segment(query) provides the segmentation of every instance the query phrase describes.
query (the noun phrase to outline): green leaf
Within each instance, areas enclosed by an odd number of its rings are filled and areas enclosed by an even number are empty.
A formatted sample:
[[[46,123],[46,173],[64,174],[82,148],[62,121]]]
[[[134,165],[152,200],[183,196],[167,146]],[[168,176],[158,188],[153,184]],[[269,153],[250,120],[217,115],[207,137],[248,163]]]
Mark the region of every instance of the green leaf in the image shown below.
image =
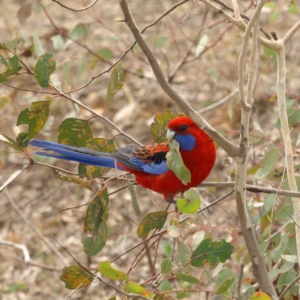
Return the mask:
[[[283,254],[281,255],[282,259],[283,259],[287,262],[295,264],[296,263],[298,263],[298,260],[297,255],[289,255]]]
[[[276,12],[272,13],[270,17],[269,16],[269,21],[270,23],[276,21],[278,18],[279,14],[276,10]]]
[[[89,27],[89,26],[85,24],[79,23],[73,29],[70,34],[71,37],[76,40],[79,40],[83,38],[87,35]]]
[[[101,57],[106,60],[111,60],[113,57],[113,53],[111,49],[107,48],[102,48],[104,49],[99,49],[96,53]]]
[[[160,245],[162,249],[163,253],[166,257],[170,258],[172,254],[172,248],[171,244],[164,240],[161,240]]]
[[[287,261],[284,262],[281,266],[279,270],[280,273],[286,273],[292,269],[295,264],[296,262],[297,264],[297,256],[295,255],[282,255],[283,260],[285,257],[286,256],[290,256],[294,258],[295,258],[296,261],[291,262]]]
[[[119,62],[113,69],[110,75],[108,82],[107,94],[107,98],[106,105],[108,105],[109,106],[114,98],[117,92],[121,90],[124,84],[124,78],[123,73],[121,67],[121,62]]]
[[[276,200],[276,195],[274,194],[266,194],[264,198],[264,204],[262,210],[261,216],[263,217],[269,213],[273,207]]]
[[[109,261],[105,261],[99,264],[99,272],[104,276],[110,279],[115,280],[128,280],[128,276],[123,272],[116,269],[112,267]]]
[[[106,243],[108,232],[106,224],[107,218],[108,220],[109,200],[106,188],[97,194],[90,203],[87,211],[84,223],[84,234],[85,234],[83,238],[84,250],[89,256],[94,256],[102,250]]]
[[[162,282],[161,282],[158,288],[158,291],[162,292],[166,291],[170,291],[174,288],[172,288],[172,284],[169,282],[171,281],[165,280]]]
[[[200,206],[201,202],[200,196],[198,192],[195,188],[191,188],[193,189],[190,189],[184,193],[184,199],[178,199],[176,203],[179,212],[182,213],[192,214],[197,212]]]
[[[157,37],[155,41],[155,46],[159,47],[163,47],[165,44],[167,40],[167,37],[161,36],[162,37]]]
[[[265,135],[259,130],[256,129],[252,130],[249,134],[249,142],[250,142],[255,144],[259,142],[264,138],[265,138]]]
[[[5,58],[1,55],[0,56],[0,62],[6,67],[10,66],[9,65],[9,64]]]
[[[278,167],[280,168],[276,168],[272,170],[267,174],[265,178],[268,180],[273,181],[282,181],[284,175],[284,178],[286,178],[286,174],[284,174],[285,170],[285,168],[283,167]]]
[[[141,295],[149,299],[152,297],[152,293],[148,291],[143,287],[135,282],[129,281],[129,283],[128,281],[124,287],[124,290],[125,292],[134,294]]]
[[[166,137],[167,127],[166,127],[170,120],[171,120],[180,115],[182,116],[182,114],[174,113],[173,113],[169,110],[165,110],[161,113],[159,113],[155,115],[154,121],[151,125],[151,131],[153,138],[154,142],[159,143],[165,142],[167,140]]]
[[[183,281],[188,282],[194,284],[198,284],[200,281],[198,279],[191,275],[189,275],[182,273],[175,273],[175,277]]]
[[[89,125],[88,120],[73,118],[68,118],[61,123],[58,130],[59,131],[58,142],[62,144],[70,145],[80,147],[86,147],[86,145],[87,141],[93,137],[92,132]]]
[[[279,155],[279,149],[277,148],[273,148],[275,149],[271,149],[266,155],[264,159],[260,169],[256,172],[255,177],[255,178],[260,179],[264,178],[271,170],[275,165],[277,162]]]
[[[226,280],[219,286],[217,291],[216,294],[225,294],[233,283],[234,283],[235,279],[234,277],[231,278]]]
[[[169,235],[174,238],[180,237],[179,236],[180,234],[178,224],[177,226],[175,225],[170,225],[167,227],[167,231],[168,235]]]
[[[265,7],[271,9],[273,9],[278,5],[274,2],[269,2],[265,4]]]
[[[134,210],[136,216],[139,216],[140,212],[139,206],[135,192],[134,187],[132,184],[130,179],[128,177],[127,182],[128,190],[129,190],[131,197],[131,203]]]
[[[297,14],[299,10],[298,11],[298,7],[295,1],[296,0],[290,0],[290,5],[288,7],[288,13],[295,14]]]
[[[173,171],[178,179],[182,181],[183,184],[187,184],[191,182],[191,174],[188,168],[185,166],[179,150],[179,143],[174,139],[172,139],[169,143],[170,149],[166,156],[166,162],[169,169]]]
[[[275,221],[287,219],[291,219],[290,218],[293,214],[294,210],[292,205],[287,205],[285,206],[280,206],[275,213],[274,218]]]
[[[37,80],[40,86],[45,88],[49,87],[50,77],[51,75],[54,71],[56,67],[56,63],[53,57],[53,53],[45,53],[39,57],[34,69],[34,76]]]
[[[83,288],[89,285],[93,282],[93,276],[86,270],[80,266],[77,265],[75,266],[64,267],[62,275],[60,275],[60,280],[64,282],[67,289],[72,289]]]
[[[82,76],[87,67],[87,57],[85,56],[83,56],[80,63],[78,70],[77,77],[78,82],[81,82],[82,80]]]
[[[97,227],[104,221],[106,222],[108,220],[109,200],[107,191],[106,189],[101,191],[100,191],[92,200],[89,204],[86,214],[85,220],[84,223],[84,228],[83,228],[85,233],[93,233],[94,230],[97,231]]]
[[[93,231],[93,235],[88,234],[84,234],[82,241],[84,247],[83,247],[86,254],[91,257],[99,253],[104,247],[106,243],[108,235],[108,229],[105,221],[102,221],[98,228],[94,227],[96,229]]]
[[[242,300],[249,300],[249,298],[253,293],[254,291],[255,293],[256,288],[252,286],[248,287],[243,293]]]
[[[10,77],[11,76],[18,74],[18,73],[22,68],[19,64],[19,57],[16,55],[12,56],[14,57],[8,58],[8,61],[4,59],[3,55],[1,61],[6,67],[7,65],[7,68],[5,72],[0,74],[0,83],[6,82]]]
[[[47,120],[49,115],[50,105],[50,101],[40,101],[36,102],[33,102],[30,107],[27,108],[22,111],[19,115],[17,122],[17,126],[24,124],[28,124],[28,130],[20,135],[19,133],[19,141],[21,142],[22,146],[27,146],[29,141],[30,140],[43,128]]]
[[[164,276],[165,275],[170,272],[171,272],[173,268],[173,264],[171,260],[172,259],[167,258],[163,260],[161,266],[161,272]]]
[[[297,110],[293,112],[288,118],[288,122],[290,127],[292,127],[300,123],[300,110]]]
[[[191,266],[188,264],[186,263],[190,262],[191,258],[191,249],[183,243],[179,241],[178,240],[177,253],[177,264],[179,268],[183,268],[184,265],[186,267],[180,272],[186,272],[190,273]]]
[[[36,55],[38,58],[45,54],[45,52],[41,43],[40,39],[38,35],[34,33],[33,36],[34,52],[35,50]]]
[[[54,49],[57,50],[62,49],[64,47],[65,43],[64,39],[63,39],[62,35],[58,34],[57,34],[53,36],[52,35],[51,40],[53,44]]]
[[[164,211],[158,211],[156,212],[152,212],[146,215],[142,220],[138,227],[137,232],[138,236],[143,239],[146,239],[151,230],[156,229],[162,229],[168,215],[168,213]]]
[[[233,252],[233,246],[229,243],[227,243],[223,238],[222,240],[218,242],[214,242],[213,243],[211,239],[204,239],[200,244],[193,252],[191,256],[191,264],[196,267],[200,267],[204,265],[207,261],[210,265],[214,266],[218,263],[220,262],[224,262],[229,259],[230,259],[231,255]]]

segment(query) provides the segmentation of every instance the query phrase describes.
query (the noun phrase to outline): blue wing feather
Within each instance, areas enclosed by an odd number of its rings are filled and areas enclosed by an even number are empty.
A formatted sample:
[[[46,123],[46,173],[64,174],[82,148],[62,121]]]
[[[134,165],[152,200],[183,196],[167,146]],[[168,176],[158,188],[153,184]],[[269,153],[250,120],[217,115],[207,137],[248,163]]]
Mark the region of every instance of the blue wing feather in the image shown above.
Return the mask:
[[[99,152],[91,150],[86,148],[82,148],[60,144],[52,142],[38,140],[34,140],[29,143],[32,145],[41,148],[46,151],[51,151],[56,152],[55,154],[42,152],[35,152],[35,154],[45,156],[52,157],[64,160],[76,161],[81,163],[103,167],[112,168],[116,168],[116,164],[115,160],[110,153]]]
[[[38,140],[34,140],[29,143],[46,151],[52,151],[55,153],[38,152],[34,152],[35,154],[50,157],[52,157],[64,160],[74,161],[90,165],[93,165],[102,167],[123,169],[121,166],[117,166],[116,161],[131,169],[141,171],[146,173],[158,175],[163,174],[168,170],[165,159],[156,160],[152,161],[148,159],[137,157],[133,154],[136,149],[138,150],[137,146],[133,148],[132,146],[119,149],[114,153],[99,152],[85,148],[70,146],[47,141]]]

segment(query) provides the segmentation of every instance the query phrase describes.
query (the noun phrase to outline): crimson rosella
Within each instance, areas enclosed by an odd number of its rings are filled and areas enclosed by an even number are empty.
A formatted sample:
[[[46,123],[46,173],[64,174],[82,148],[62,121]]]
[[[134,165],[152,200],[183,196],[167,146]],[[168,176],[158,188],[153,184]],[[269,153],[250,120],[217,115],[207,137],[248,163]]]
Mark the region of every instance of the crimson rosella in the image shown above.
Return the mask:
[[[174,138],[178,143],[181,156],[185,165],[189,170],[191,174],[191,183],[185,184],[175,176],[173,171],[169,170],[166,161],[166,155],[170,149],[168,141],[156,145],[138,146],[129,146],[125,148],[121,148],[112,153],[99,152],[85,148],[65,145],[47,141],[37,140],[30,141],[30,144],[55,153],[36,152],[35,154],[84,163],[85,164],[111,168],[127,171],[135,175],[137,181],[140,185],[163,195],[167,201],[172,201],[175,195],[200,184],[209,174],[215,162],[216,154],[216,149],[213,140],[196,125],[192,120],[187,117],[178,117],[171,120],[167,125],[168,131],[167,135],[169,140]]]

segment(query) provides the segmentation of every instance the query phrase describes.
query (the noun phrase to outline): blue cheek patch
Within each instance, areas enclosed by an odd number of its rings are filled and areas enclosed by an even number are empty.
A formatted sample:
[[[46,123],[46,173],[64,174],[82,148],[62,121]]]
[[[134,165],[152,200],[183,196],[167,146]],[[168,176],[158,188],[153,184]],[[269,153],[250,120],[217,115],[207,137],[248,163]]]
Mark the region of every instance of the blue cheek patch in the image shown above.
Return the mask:
[[[166,164],[166,161],[162,161],[162,162],[158,164],[153,162],[149,163],[146,162],[135,157],[130,157],[130,161],[133,165],[138,166],[140,170],[147,173],[156,175],[160,175],[166,173],[168,170],[168,168]]]
[[[174,139],[178,142],[180,146],[180,150],[189,150],[187,151],[194,149],[196,141],[194,137],[190,134],[183,135],[179,134],[175,134],[175,135]]]

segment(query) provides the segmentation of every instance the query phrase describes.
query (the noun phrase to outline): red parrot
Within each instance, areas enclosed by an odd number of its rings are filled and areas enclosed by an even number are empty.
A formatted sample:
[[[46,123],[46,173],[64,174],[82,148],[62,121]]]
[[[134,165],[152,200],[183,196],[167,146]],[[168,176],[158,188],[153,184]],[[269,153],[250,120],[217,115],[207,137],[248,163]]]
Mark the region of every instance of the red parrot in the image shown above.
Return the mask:
[[[85,164],[111,168],[127,171],[135,175],[136,180],[140,185],[163,195],[167,201],[173,201],[174,196],[200,184],[209,174],[214,165],[216,156],[216,149],[213,140],[205,133],[188,117],[183,116],[172,119],[167,126],[168,129],[167,136],[169,140],[174,139],[179,143],[179,150],[185,165],[189,170],[191,174],[191,182],[185,185],[172,171],[168,169],[166,162],[166,155],[170,149],[168,142],[161,143],[156,145],[138,146],[131,145],[125,148],[121,148],[112,153],[107,153],[91,150],[86,148],[70,146],[41,140],[33,140],[29,144],[55,153],[35,152],[35,154],[53,157],[65,160],[77,161]]]

